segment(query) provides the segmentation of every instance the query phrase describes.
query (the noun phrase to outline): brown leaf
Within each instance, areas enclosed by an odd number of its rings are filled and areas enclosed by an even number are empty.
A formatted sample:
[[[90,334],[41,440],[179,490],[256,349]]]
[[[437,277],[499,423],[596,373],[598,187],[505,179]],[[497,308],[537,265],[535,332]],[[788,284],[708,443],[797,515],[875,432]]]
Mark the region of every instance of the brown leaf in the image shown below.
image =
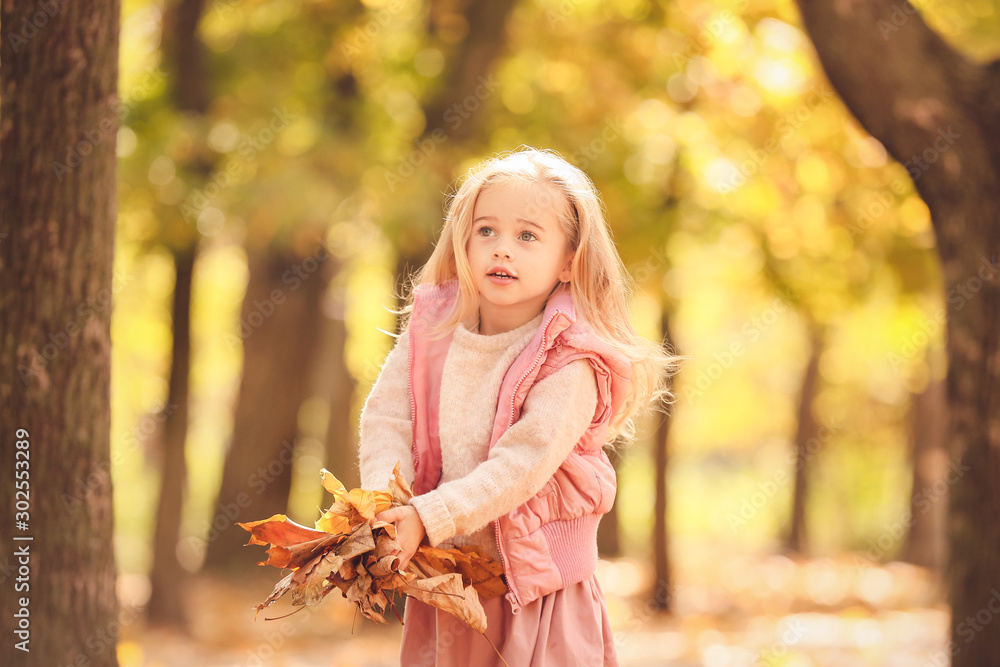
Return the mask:
[[[393,573],[398,570],[399,556],[386,555],[376,561],[368,566],[369,572],[375,577],[385,577]]]
[[[391,523],[383,521],[376,520],[371,523],[373,531],[378,529],[383,528],[388,536],[393,539],[397,537],[395,525]]]
[[[503,569],[502,564],[489,558],[475,545],[464,545],[457,548],[471,558],[466,559],[456,557],[456,563],[466,585],[471,585],[475,588],[481,599],[492,599],[506,594],[508,588],[502,577]]]
[[[278,582],[271,594],[264,602],[256,606],[255,620],[261,610],[269,606],[282,596],[289,590],[294,572],[288,575]]]
[[[374,585],[380,590],[402,590],[416,576],[411,573],[395,571],[386,576],[376,577]]]
[[[401,463],[398,461],[393,470],[393,476],[389,482],[389,489],[395,502],[400,505],[404,505],[408,504],[413,495],[411,488],[400,473]]]
[[[293,579],[292,603],[296,605],[311,605],[320,602],[334,585],[327,580],[331,573],[338,572],[346,561],[373,550],[376,546],[369,523],[362,523],[355,529],[354,533],[335,548],[312,561],[308,566],[301,569]]]
[[[337,547],[337,553],[348,559],[366,553],[375,549],[375,540],[370,523],[366,522],[359,525],[347,540]]]
[[[414,560],[424,565],[423,571],[430,574],[437,573],[461,573],[464,586],[473,585],[482,599],[491,599],[507,593],[507,587],[502,577],[503,569],[501,564],[490,559],[474,544],[446,550],[422,544],[414,556]]]
[[[347,592],[347,599],[358,604],[360,611],[367,617],[380,622],[386,622],[383,616],[372,610],[372,588],[373,580],[369,573],[365,571],[363,567],[359,567],[357,576],[354,580],[353,584]]]
[[[318,556],[313,562],[294,573],[292,580],[292,605],[314,605],[321,601],[330,591],[334,584],[328,580],[330,574],[339,570],[344,560],[333,551]]]
[[[461,574],[453,573],[425,579],[413,580],[405,590],[407,594],[437,608],[447,612],[466,622],[469,626],[481,633],[485,631],[487,624],[485,613],[474,588],[470,586],[463,588]]]
[[[346,580],[353,580],[357,575],[357,571],[354,565],[351,561],[344,562],[338,572],[339,575]]]
[[[375,556],[379,558],[389,555],[399,549],[398,542],[392,537],[385,533],[381,533],[376,536]]]

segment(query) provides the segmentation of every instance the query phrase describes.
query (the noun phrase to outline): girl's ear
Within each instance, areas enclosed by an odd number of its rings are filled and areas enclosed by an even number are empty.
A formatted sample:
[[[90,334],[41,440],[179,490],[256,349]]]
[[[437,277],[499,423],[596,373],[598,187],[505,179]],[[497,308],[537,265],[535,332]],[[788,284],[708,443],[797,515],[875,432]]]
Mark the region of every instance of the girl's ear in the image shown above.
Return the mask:
[[[560,272],[559,277],[560,282],[569,283],[572,276],[572,262],[575,256],[576,252],[575,250],[570,253],[562,271]]]

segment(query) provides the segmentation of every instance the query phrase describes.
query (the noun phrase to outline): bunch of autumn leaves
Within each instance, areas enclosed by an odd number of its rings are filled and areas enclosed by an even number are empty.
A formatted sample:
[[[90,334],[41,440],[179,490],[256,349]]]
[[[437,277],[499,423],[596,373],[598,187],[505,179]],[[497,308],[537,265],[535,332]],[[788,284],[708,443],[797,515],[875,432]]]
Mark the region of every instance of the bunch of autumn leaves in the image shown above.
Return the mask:
[[[395,593],[408,595],[454,615],[481,633],[486,629],[486,617],[480,600],[498,597],[506,592],[501,565],[486,556],[475,545],[441,550],[422,543],[404,571],[399,570],[395,525],[374,519],[376,514],[392,507],[408,504],[413,492],[401,475],[398,462],[387,490],[348,489],[326,469],[321,470],[322,486],[334,496],[334,502],[315,523],[316,530],[296,524],[280,513],[260,521],[237,524],[251,533],[249,544],[271,545],[267,550],[268,559],[257,564],[293,570],[278,582],[270,596],[256,608],[258,613],[289,592],[293,605],[315,605],[336,588],[368,618],[385,624],[385,611],[394,607]]]

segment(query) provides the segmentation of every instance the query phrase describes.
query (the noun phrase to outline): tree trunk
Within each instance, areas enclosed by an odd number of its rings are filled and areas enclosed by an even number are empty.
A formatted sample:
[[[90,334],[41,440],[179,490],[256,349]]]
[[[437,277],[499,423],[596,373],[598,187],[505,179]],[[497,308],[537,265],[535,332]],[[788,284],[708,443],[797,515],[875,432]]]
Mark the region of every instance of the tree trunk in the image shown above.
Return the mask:
[[[818,425],[813,410],[813,402],[818,391],[819,364],[823,349],[822,332],[811,326],[810,333],[810,355],[803,378],[800,395],[795,442],[796,457],[791,520],[785,542],[785,549],[795,553],[805,553],[808,547],[807,508],[809,492],[809,464],[816,451],[818,440]]]
[[[925,390],[912,396],[910,415],[912,428],[911,433],[913,478],[910,501],[911,522],[901,559],[914,564],[932,568],[944,567],[947,505],[947,471],[949,454],[945,446],[945,384],[943,380],[931,380]]]
[[[117,207],[115,150],[119,103],[117,98],[120,6],[115,0],[63,4],[52,14],[36,3],[8,2],[0,4],[0,25],[5,26],[0,56],[0,199],[3,203],[0,237],[0,464],[0,538],[4,543],[0,605],[5,631],[0,647],[0,664],[41,666],[79,664],[117,666],[116,639],[120,632],[114,551],[110,435],[111,320],[113,295],[123,286],[112,274]]]
[[[352,412],[351,400],[355,389],[356,383],[345,362],[345,350],[347,339],[343,299],[333,299],[332,312],[324,319],[325,339],[326,343],[322,362],[317,365],[319,379],[326,386],[321,388],[322,395],[329,396],[330,414],[326,438],[326,467],[335,473],[348,489],[360,487],[360,473],[357,467],[356,427],[351,418]]]
[[[615,502],[609,512],[602,517],[598,526],[597,541],[599,555],[605,557],[618,557],[621,553],[619,517],[619,502]],[[619,452],[615,451],[609,453],[609,458],[617,474],[622,458]]]
[[[156,515],[150,599],[147,608],[147,617],[151,624],[188,629],[188,619],[184,605],[187,574],[176,557],[181,524],[186,473],[185,446],[188,421],[190,350],[190,311],[195,252],[191,250],[174,252],[175,276],[172,315],[172,353],[167,405],[164,411],[164,431],[160,449],[161,484]]]
[[[972,63],[932,32],[911,5],[882,0],[846,4],[819,0],[798,0],[804,22],[830,81],[862,126],[885,146],[890,155],[905,165],[931,215],[944,274],[947,324],[947,431],[953,456],[946,477],[949,487],[949,566],[952,642],[948,648],[953,667],[1000,665],[1000,634],[983,620],[994,620],[1000,577],[1000,193],[1000,62]]]
[[[662,611],[670,611],[673,603],[671,593],[671,572],[669,550],[668,497],[669,432],[672,419],[668,413],[660,418],[654,437],[654,456],[655,478],[653,551],[653,560],[655,580],[655,587],[652,598],[655,607]],[[669,313],[664,299],[661,309],[661,329],[664,340],[672,342]]]
[[[321,300],[328,281],[318,273],[322,265],[313,255],[300,258],[290,251],[283,252],[270,247],[250,255],[249,265],[250,279],[242,307],[239,338],[231,337],[232,345],[242,344],[244,352],[243,371],[231,442],[226,458],[220,490],[212,519],[208,525],[206,567],[235,574],[252,572],[257,562],[243,547],[250,536],[235,523],[261,519],[287,511],[300,406],[307,395],[310,374],[315,365],[321,327]]]
[[[506,19],[515,4],[515,0],[496,0],[489,2],[467,0],[457,3],[449,1],[432,1],[430,15],[430,31],[433,36],[440,36],[446,25],[455,26],[454,15],[460,13],[467,30],[454,55],[448,57],[449,67],[439,94],[424,110],[427,121],[423,135],[439,143],[445,137],[461,140],[472,136],[476,123],[467,121],[479,112],[499,85],[491,75],[494,64],[506,45]]]
[[[164,414],[164,436],[162,440],[161,479],[153,546],[154,552],[150,574],[151,593],[146,612],[150,623],[188,631],[188,623],[184,602],[188,573],[179,563],[177,554],[183,508],[186,471],[185,447],[187,431],[190,360],[190,309],[193,271],[197,256],[198,242],[192,239],[187,245],[173,249],[175,272],[175,286],[172,313],[172,353],[169,387],[168,411]],[[172,96],[176,108],[183,112],[204,114],[208,108],[207,79],[204,63],[204,46],[196,34],[203,8],[204,0],[181,0],[167,8],[163,19],[164,52],[171,68]],[[195,152],[196,157],[183,167],[203,179],[210,169],[202,152]]]

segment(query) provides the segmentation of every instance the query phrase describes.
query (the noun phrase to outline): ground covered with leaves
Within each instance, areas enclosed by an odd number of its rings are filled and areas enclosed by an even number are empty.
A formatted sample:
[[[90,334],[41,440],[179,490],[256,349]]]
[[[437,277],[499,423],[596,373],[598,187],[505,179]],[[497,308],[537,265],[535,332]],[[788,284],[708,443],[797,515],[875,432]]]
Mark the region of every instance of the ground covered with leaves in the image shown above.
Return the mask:
[[[761,665],[779,667],[906,667],[947,664],[942,654],[947,642],[948,609],[941,599],[939,577],[926,570],[899,563],[880,565],[849,555],[826,559],[794,559],[772,554],[738,554],[730,546],[677,540],[676,585],[656,587],[645,563],[631,559],[601,560],[599,575],[608,603],[622,667],[665,665],[680,667],[740,667]],[[391,613],[385,626],[366,619],[339,593],[316,606],[293,606],[287,598],[258,613],[255,609],[275,585],[274,568],[258,568],[258,574],[244,581],[227,581],[199,576],[190,588],[191,634],[151,629],[135,614],[123,609],[124,628],[118,650],[121,667],[259,666],[296,667],[331,665],[382,667],[397,665],[401,625]],[[146,587],[143,578],[123,577],[120,587],[123,603],[142,600]],[[657,601],[669,598],[675,613],[661,616],[655,609]],[[299,612],[271,622],[263,619]]]

